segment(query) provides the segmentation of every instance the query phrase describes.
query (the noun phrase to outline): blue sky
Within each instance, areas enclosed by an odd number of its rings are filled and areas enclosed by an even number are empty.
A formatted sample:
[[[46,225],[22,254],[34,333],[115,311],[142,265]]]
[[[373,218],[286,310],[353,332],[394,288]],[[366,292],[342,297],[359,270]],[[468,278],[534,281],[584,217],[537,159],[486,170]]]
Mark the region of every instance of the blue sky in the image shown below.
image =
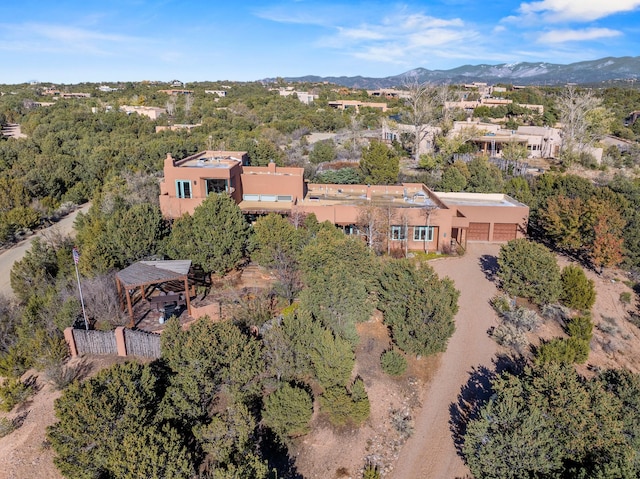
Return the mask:
[[[640,0],[548,0],[516,2],[501,0],[448,0],[399,2],[292,0],[257,1],[119,0],[59,0],[50,2],[24,0],[3,3],[0,19],[0,83],[19,83],[33,80],[60,83],[156,80],[209,81],[224,80],[250,81],[269,77],[306,75],[383,77],[402,73],[413,68],[448,69],[468,64],[531,62],[569,63],[611,56],[640,56]]]

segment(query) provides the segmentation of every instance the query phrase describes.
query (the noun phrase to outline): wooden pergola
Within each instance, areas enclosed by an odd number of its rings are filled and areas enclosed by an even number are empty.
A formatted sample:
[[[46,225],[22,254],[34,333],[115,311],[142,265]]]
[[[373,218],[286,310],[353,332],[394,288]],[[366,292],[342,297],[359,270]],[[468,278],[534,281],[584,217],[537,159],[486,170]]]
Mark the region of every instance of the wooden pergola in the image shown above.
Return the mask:
[[[183,282],[187,310],[189,315],[191,313],[189,291],[188,274],[191,266],[191,260],[168,260],[164,261],[139,261],[116,273],[116,283],[119,299],[124,303],[122,296],[123,290],[125,294],[126,305],[130,319],[130,327],[134,326],[132,294],[136,289],[140,288],[141,297],[145,300],[146,288],[151,285],[156,285],[168,282]]]

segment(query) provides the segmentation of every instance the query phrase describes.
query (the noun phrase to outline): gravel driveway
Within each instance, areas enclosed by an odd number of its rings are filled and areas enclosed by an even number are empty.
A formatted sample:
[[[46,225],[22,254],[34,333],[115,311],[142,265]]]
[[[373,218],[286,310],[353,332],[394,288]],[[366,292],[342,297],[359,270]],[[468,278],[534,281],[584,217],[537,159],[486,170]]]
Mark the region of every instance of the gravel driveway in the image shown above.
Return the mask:
[[[402,449],[392,475],[396,479],[417,479],[422,478],[445,479],[461,478],[471,474],[457,452],[449,425],[451,404],[456,402],[461,389],[468,381],[471,373],[483,365],[491,369],[493,358],[497,351],[497,345],[487,334],[488,328],[497,325],[497,318],[488,301],[497,291],[494,283],[490,281],[484,271],[486,265],[495,266],[495,259],[501,245],[480,243],[471,244],[463,258],[447,258],[430,263],[441,278],[447,276],[453,280],[460,291],[459,311],[455,319],[456,330],[449,343],[447,350],[442,356],[439,368],[423,395],[422,407],[416,412],[414,433]]]

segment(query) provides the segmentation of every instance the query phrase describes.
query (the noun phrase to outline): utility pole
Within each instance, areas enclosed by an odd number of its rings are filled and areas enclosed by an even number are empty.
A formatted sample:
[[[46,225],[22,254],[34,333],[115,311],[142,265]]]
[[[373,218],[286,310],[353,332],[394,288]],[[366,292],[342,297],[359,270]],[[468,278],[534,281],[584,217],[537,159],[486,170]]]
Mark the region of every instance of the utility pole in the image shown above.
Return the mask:
[[[76,247],[73,247],[72,253],[75,269],[77,280],[79,292],[82,308],[84,321],[85,325],[85,329],[88,330],[89,328],[89,324],[87,318],[86,313],[80,281],[78,267],[79,257],[79,253]]]

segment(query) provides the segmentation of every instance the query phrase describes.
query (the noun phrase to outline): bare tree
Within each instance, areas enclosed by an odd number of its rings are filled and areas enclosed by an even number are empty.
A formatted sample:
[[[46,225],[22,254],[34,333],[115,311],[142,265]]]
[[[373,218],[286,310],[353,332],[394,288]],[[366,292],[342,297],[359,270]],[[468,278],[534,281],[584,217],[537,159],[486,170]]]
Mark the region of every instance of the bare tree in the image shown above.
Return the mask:
[[[166,107],[167,113],[169,117],[173,118],[174,115],[176,110],[176,97],[174,96],[170,96],[166,103]]]
[[[360,231],[365,237],[369,248],[379,254],[382,253],[389,230],[390,221],[386,210],[379,206],[368,202],[358,208],[358,212],[357,225]]]
[[[415,78],[413,81],[405,83],[404,88],[409,92],[405,101],[408,110],[405,115],[406,120],[414,127],[414,140],[413,151],[415,162],[419,161],[420,151],[420,144],[426,138],[430,131],[429,126],[435,126],[437,122],[441,119],[445,110],[444,106],[448,95],[448,86],[444,85],[440,86],[429,83],[419,83]]]
[[[563,135],[562,150],[568,154],[575,153],[581,154],[592,142],[589,137],[588,133],[590,124],[589,113],[593,110],[601,106],[601,100],[595,97],[591,91],[587,90],[579,92],[574,86],[569,85],[559,97],[558,104]]]
[[[194,102],[194,99],[192,94],[186,94],[185,97],[185,102],[184,107],[185,115],[187,116],[189,115]]]

